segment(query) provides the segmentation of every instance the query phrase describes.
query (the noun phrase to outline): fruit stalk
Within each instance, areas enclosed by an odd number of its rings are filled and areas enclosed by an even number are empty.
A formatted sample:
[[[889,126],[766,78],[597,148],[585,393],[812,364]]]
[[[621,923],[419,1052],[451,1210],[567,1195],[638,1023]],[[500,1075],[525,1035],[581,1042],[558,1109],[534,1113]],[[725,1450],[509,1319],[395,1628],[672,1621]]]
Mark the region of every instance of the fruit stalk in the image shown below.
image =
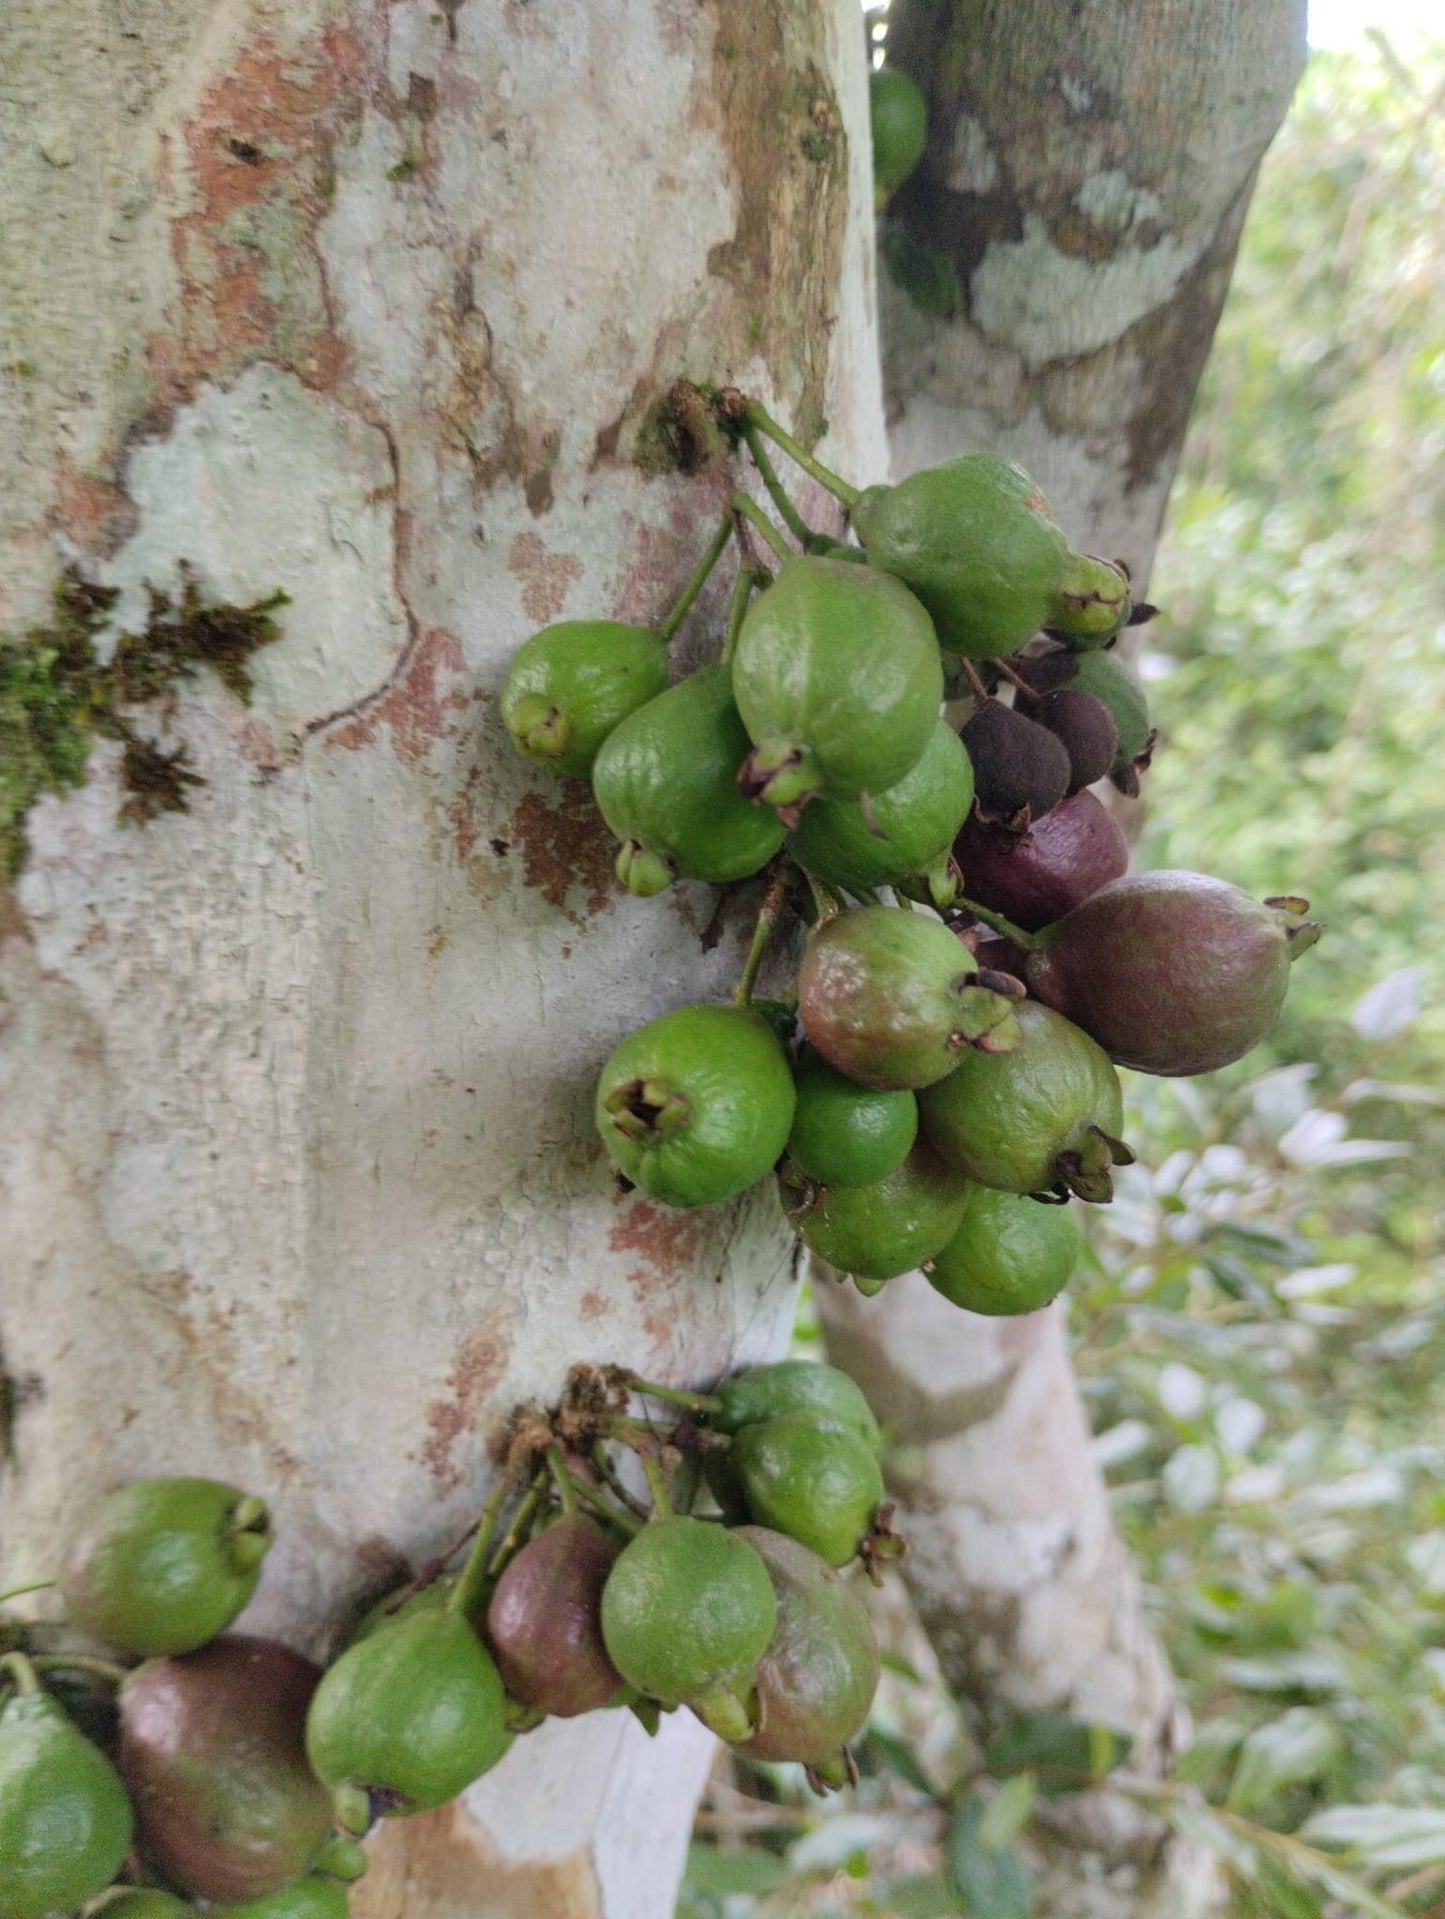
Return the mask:
[[[449,1610],[466,1616],[479,1604],[489,1579],[488,1554],[498,1526],[502,1509],[511,1489],[510,1479],[504,1474],[490,1494],[482,1512],[473,1544],[458,1581],[447,1603]]]
[[[739,490],[730,495],[730,505],[735,513],[748,520],[781,562],[785,563],[794,556],[779,532],[760,507],[750,496]]]
[[[0,1677],[8,1673],[12,1676],[17,1695],[24,1697],[40,1696],[43,1690],[39,1681],[34,1663],[26,1654],[16,1651],[0,1656]]]
[[[955,903],[957,907],[970,913],[993,931],[1014,944],[1022,951],[1026,953],[1037,949],[1040,943],[1036,935],[1027,932],[1002,915],[966,897],[960,896]]]
[[[817,460],[754,399],[746,403],[744,416],[745,426],[751,426],[778,445],[798,465],[846,507],[851,510],[860,496],[860,489],[852,486]]]
[[[645,1511],[639,1516],[615,1507],[582,1479],[570,1472],[559,1460],[560,1480],[567,1485],[575,1499],[588,1506],[602,1517],[632,1537],[641,1529],[641,1522],[646,1516]]]
[[[736,1005],[745,1008],[750,1006],[757,977],[781,914],[786,893],[786,870],[780,862],[774,870],[758,914],[749,951],[734,996]]]
[[[766,585],[771,576],[762,569],[749,568],[745,566],[740,572],[734,586],[729,605],[724,641],[719,664],[725,666],[730,664],[753,591],[760,586]]]
[[[781,518],[801,544],[806,546],[813,536],[810,529],[783,487],[756,425],[751,419],[744,422],[743,433],[750,455],[768,493]]]
[[[702,559],[679,599],[657,629],[664,642],[670,643],[698,598],[734,531],[731,515],[725,515],[716,531]]]

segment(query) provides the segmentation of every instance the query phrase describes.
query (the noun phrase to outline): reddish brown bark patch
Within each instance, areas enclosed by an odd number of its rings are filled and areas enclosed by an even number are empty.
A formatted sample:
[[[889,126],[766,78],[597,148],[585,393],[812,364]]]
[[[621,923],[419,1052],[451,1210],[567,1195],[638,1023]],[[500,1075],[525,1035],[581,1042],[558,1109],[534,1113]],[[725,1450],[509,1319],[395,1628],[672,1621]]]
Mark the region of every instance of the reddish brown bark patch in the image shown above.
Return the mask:
[[[571,583],[582,577],[584,569],[575,556],[553,552],[536,532],[526,532],[516,536],[509,551],[508,568],[521,583],[521,600],[526,613],[541,626],[556,619],[562,612]],[[550,504],[550,482],[547,499]]]
[[[707,1227],[690,1214],[643,1200],[632,1200],[626,1213],[609,1230],[608,1244],[610,1252],[635,1254],[640,1262],[625,1274],[638,1303],[647,1304],[672,1291],[680,1281],[691,1279],[699,1268]],[[652,1337],[668,1330],[664,1321],[649,1319],[645,1324]]]
[[[381,1822],[368,1842],[369,1870],[350,1892],[352,1919],[455,1919],[461,1913],[485,1914],[486,1919],[601,1919],[603,1903],[590,1853],[583,1847],[552,1861],[507,1862],[458,1801],[433,1812]]]
[[[441,627],[425,629],[407,657],[395,682],[362,712],[327,735],[329,744],[353,751],[373,744],[382,725],[388,727],[396,756],[412,766],[424,760],[436,742],[454,730],[454,715],[470,710],[476,696],[461,684],[465,670],[461,646],[457,637]]]
[[[610,1303],[603,1294],[594,1290],[584,1294],[579,1304],[579,1317],[585,1321],[596,1320],[606,1315],[610,1310]]]
[[[537,892],[578,927],[608,907],[619,889],[614,870],[616,848],[585,784],[568,782],[553,807],[539,791],[526,794],[508,824],[509,841],[522,852],[524,885]],[[570,904],[575,891],[586,894],[581,913]]]
[[[454,1491],[462,1482],[467,1468],[454,1463],[454,1452],[459,1442],[475,1432],[482,1408],[504,1374],[507,1357],[507,1346],[496,1332],[485,1328],[468,1336],[462,1343],[455,1366],[444,1383],[444,1394],[430,1404],[425,1415],[428,1434],[419,1454],[440,1492]]]

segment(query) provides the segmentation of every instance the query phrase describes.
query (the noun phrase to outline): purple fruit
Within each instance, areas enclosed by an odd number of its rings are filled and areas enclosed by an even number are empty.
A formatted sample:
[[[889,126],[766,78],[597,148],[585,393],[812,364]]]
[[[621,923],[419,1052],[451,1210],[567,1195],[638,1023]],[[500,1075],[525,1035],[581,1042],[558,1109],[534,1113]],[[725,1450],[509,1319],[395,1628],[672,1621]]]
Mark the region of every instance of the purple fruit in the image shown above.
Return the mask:
[[[1091,1035],[1116,1063],[1161,1076],[1187,1076],[1213,1071],[1243,1056],[1272,1030],[1285,996],[1291,962],[1318,938],[1322,927],[1304,918],[1308,903],[1291,897],[1261,901],[1215,877],[1180,871],[1159,871],[1114,880],[1040,934],[1026,964],[1030,991]]]
[[[1108,707],[1094,695],[1081,689],[1067,688],[1046,695],[1030,715],[1057,738],[1068,753],[1071,771],[1068,791],[1072,794],[1107,776],[1115,763],[1118,746],[1118,727]]]
[[[975,771],[975,813],[983,820],[1009,824],[1018,832],[1045,816],[1064,798],[1070,783],[1070,759],[1063,743],[1044,727],[1015,709],[991,698],[981,699],[960,733]]]
[[[625,1683],[608,1658],[600,1632],[601,1594],[620,1549],[595,1521],[580,1513],[563,1517],[523,1548],[506,1567],[493,1593],[486,1616],[487,1634],[509,1695],[554,1717],[571,1717],[605,1707]]]
[[[1127,871],[1130,850],[1115,819],[1093,794],[1083,791],[1064,800],[1043,819],[1034,823],[1023,840],[973,819],[967,822],[954,844],[955,857],[963,874],[963,894],[1032,932],[1051,924]]]

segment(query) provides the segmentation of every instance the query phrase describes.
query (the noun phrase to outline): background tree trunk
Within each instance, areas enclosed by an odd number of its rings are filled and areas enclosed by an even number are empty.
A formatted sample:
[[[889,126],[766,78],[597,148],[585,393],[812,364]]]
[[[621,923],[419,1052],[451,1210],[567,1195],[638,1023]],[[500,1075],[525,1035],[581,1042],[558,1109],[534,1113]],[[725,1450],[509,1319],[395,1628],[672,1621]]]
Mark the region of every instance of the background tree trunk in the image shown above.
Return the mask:
[[[702,1380],[787,1342],[793,1250],[770,1187],[724,1208],[678,1215],[616,1190],[590,1125],[595,1071],[622,1033],[667,1007],[727,990],[747,931],[734,916],[714,941],[710,888],[641,903],[618,893],[611,845],[582,786],[548,782],[511,752],[492,699],[524,635],[560,615],[659,618],[689,575],[719,510],[724,480],[667,472],[652,416],[675,377],[728,377],[761,392],[850,473],[883,471],[862,40],[855,1],[691,0],[208,0],[10,0],[0,32],[8,213],[0,243],[3,622],[38,621],[62,559],[123,590],[116,621],[145,623],[144,582],[174,589],[185,559],[210,595],[241,603],[284,587],[283,638],[256,656],[249,710],[206,674],[179,697],[163,731],[203,777],[186,814],[121,831],[118,747],[97,744],[83,791],[32,811],[30,863],[0,903],[0,1338],[16,1411],[3,1517],[6,1579],[52,1569],[57,1511],[106,1482],[155,1470],[220,1474],[271,1498],[281,1533],[249,1624],[318,1651],[342,1615],[456,1534],[481,1501],[488,1429],[519,1397],[555,1395],[570,1361],[622,1359],[658,1376]],[[711,1743],[683,1713],[651,1744],[626,1714],[532,1734],[459,1806],[382,1832],[358,1916],[488,1914],[664,1919]]]
[[[887,49],[930,96],[927,160],[890,205],[879,288],[894,476],[978,447],[1013,456],[1037,478],[1074,545],[1129,562],[1142,594],[1194,394],[1223,301],[1258,164],[1282,119],[1305,57],[1303,0],[1160,0],[1158,5],[1065,7],[1060,0],[892,0]],[[870,1301],[821,1285],[830,1349],[858,1378],[899,1441],[892,1486],[903,1502],[909,1588],[951,1687],[987,1727],[1045,1708],[1129,1729],[1135,1770],[1163,1771],[1185,1730],[1179,1702],[1115,1531],[1068,1358],[1061,1308],[1014,1322],[960,1316],[915,1275]],[[1042,1909],[1078,1914],[1142,1910],[1162,1899],[1177,1913],[1195,1873],[1175,1849],[1156,1867],[1159,1831],[1112,1795],[1057,1802],[1062,1832],[1099,1856],[1062,1862]],[[939,313],[939,287],[952,284],[956,310]]]

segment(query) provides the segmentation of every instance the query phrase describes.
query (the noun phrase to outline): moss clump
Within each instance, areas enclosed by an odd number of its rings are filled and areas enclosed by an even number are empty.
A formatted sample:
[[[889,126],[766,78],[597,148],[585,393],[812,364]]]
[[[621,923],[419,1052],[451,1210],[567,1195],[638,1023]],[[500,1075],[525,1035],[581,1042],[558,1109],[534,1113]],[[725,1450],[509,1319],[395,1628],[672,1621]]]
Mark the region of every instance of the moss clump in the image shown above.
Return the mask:
[[[116,590],[92,585],[70,568],[56,585],[53,617],[16,640],[0,634],[0,879],[14,879],[27,857],[26,815],[43,792],[65,793],[82,785],[93,739],[100,736],[124,743],[120,777],[127,791],[120,818],[139,824],[164,811],[186,810],[186,789],[203,783],[188,767],[184,744],[171,754],[137,734],[124,709],[153,704],[173,693],[178,683],[208,666],[243,704],[250,701],[249,655],[280,635],[272,614],[288,597],[279,591],[247,607],[204,602],[193,570],[182,562],[179,599],[148,587],[149,614],[141,633],[122,633],[108,664],[100,661],[95,641],[118,597]]]

